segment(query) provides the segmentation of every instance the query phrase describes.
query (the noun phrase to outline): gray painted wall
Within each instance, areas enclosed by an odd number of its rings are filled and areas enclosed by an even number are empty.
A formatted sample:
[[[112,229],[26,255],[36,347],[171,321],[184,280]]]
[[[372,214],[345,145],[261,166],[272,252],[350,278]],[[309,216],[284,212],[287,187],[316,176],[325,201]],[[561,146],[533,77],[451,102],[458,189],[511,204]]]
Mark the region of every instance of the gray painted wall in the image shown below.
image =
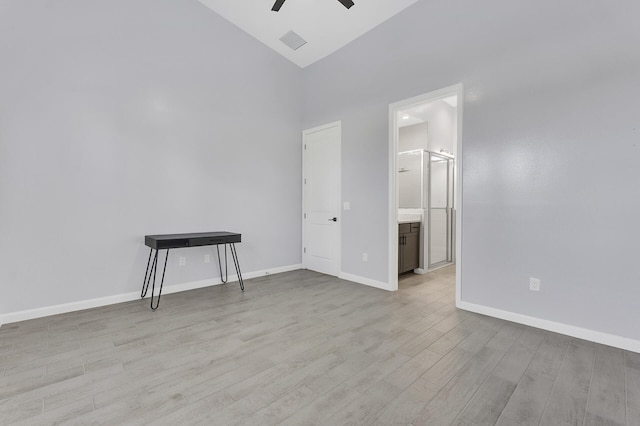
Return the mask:
[[[125,293],[140,290],[148,253],[142,239],[145,234],[229,229],[244,234],[238,250],[244,273],[300,263],[301,70],[196,1],[154,0],[77,0],[61,1],[29,0],[0,2],[0,314]],[[167,285],[217,277],[217,263],[203,264],[204,253],[213,253],[212,249],[173,251],[167,276]],[[187,257],[187,268],[177,267],[179,253]]]
[[[304,70],[304,128],[341,119],[343,126],[343,200],[351,202],[351,210],[343,213],[343,272],[387,282],[387,248],[388,104],[460,82],[465,86],[463,137],[462,301],[469,302],[640,340],[640,284],[640,229],[637,218],[640,207],[640,83],[640,35],[635,18],[640,15],[640,3],[633,0],[619,1],[614,8],[606,2],[489,0],[480,2],[438,0],[419,2],[336,53]],[[529,276],[542,278],[542,291],[536,294],[528,290]],[[359,254],[366,249],[370,262],[362,262]]]
[[[142,242],[143,234],[208,229],[237,230],[245,235],[239,250],[245,272],[300,263],[300,130],[341,119],[343,126],[343,198],[352,205],[343,215],[343,271],[381,281],[387,280],[388,104],[460,82],[465,84],[462,300],[469,302],[639,339],[640,237],[636,219],[640,204],[639,181],[640,37],[636,24],[640,2],[622,0],[613,7],[603,2],[489,0],[479,3],[456,0],[421,1],[329,57],[302,71],[196,2],[67,0],[0,2],[0,130],[0,314],[139,290],[147,254]],[[206,249],[184,251],[189,267],[180,269],[174,264],[167,284],[210,278],[212,266],[200,264]],[[530,293],[527,289],[529,275],[542,278],[542,292]],[[360,253],[369,252],[369,263],[362,263]]]

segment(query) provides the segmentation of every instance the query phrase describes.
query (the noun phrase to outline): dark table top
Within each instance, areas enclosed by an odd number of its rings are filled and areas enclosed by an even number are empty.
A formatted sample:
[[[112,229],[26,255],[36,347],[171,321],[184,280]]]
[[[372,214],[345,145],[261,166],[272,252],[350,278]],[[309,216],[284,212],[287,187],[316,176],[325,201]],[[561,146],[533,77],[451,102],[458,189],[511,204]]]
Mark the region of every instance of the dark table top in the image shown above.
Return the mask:
[[[214,232],[189,233],[179,234],[171,234],[149,235],[145,235],[145,245],[157,249],[175,248],[210,245],[223,244],[241,242],[241,234],[224,231],[218,231]]]

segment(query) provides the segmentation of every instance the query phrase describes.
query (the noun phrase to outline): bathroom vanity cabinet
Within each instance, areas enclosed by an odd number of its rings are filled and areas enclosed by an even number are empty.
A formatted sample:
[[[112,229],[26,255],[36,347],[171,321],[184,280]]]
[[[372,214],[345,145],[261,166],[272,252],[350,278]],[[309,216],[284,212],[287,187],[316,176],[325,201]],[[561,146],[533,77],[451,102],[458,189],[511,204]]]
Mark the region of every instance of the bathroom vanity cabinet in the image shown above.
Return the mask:
[[[398,273],[401,274],[412,271],[419,267],[420,251],[420,222],[413,222],[409,223],[400,223],[399,228],[398,266]]]

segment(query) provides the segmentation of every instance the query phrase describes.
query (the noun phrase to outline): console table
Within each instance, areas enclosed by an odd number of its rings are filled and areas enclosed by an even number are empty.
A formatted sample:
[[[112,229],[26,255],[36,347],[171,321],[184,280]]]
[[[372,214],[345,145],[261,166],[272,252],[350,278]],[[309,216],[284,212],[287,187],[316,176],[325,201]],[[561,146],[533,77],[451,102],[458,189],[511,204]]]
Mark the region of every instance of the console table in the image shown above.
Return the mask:
[[[225,285],[228,280],[227,245],[229,245],[241,290],[244,291],[244,285],[239,265],[235,243],[241,243],[241,234],[229,232],[204,232],[202,233],[147,235],[145,237],[145,245],[150,247],[150,251],[140,298],[145,298],[153,274],[150,308],[154,311],[158,308],[162,291],[168,258],[170,249],[216,245],[221,280]],[[155,306],[153,306],[158,258],[158,251],[167,249],[166,253],[160,286]],[[225,279],[222,278],[222,271],[219,246],[224,244],[225,252]]]

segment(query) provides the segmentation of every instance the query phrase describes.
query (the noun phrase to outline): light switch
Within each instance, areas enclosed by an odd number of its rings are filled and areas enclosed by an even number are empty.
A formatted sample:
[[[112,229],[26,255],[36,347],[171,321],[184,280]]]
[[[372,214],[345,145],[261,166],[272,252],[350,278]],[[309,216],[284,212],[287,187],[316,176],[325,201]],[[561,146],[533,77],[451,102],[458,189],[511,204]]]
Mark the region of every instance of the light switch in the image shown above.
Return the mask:
[[[343,205],[343,209],[346,210],[350,210],[350,202],[344,202]]]

